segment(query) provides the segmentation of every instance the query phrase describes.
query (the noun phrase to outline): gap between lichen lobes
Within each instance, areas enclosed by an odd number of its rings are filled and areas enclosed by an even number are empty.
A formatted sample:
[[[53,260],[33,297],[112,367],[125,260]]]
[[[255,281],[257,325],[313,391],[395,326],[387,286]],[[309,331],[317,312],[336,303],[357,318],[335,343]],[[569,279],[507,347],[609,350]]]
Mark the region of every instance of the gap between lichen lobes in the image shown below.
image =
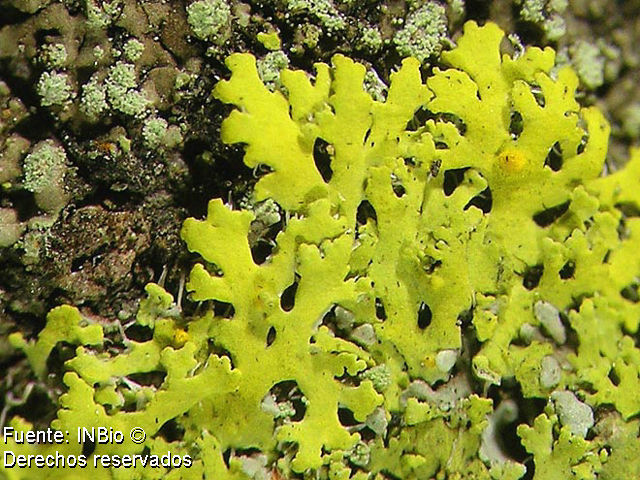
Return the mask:
[[[304,71],[282,70],[282,89],[271,93],[260,81],[252,55],[235,53],[227,61],[232,77],[217,84],[213,96],[237,107],[222,124],[223,142],[244,144],[246,166],[266,165],[271,170],[255,184],[255,201],[274,200],[288,215],[271,254],[261,265],[254,262],[248,237],[255,215],[211,200],[206,220],[187,219],[181,232],[189,248],[205,260],[193,268],[187,288],[193,300],[229,304],[226,319],[210,312],[190,320],[170,316],[172,296],[151,284],[137,321],[155,331],[152,341],[130,343],[121,355],[96,354],[80,346],[63,379],[68,388],[54,427],[64,430],[79,426],[144,427],[150,452],[191,452],[197,460],[189,471],[173,470],[169,478],[245,478],[238,458],[224,462],[221,454],[229,448],[261,450],[285,473],[325,467],[337,478],[366,478],[384,471],[400,478],[429,478],[439,471],[490,478],[520,478],[523,465],[478,453],[492,401],[471,394],[470,387],[453,388],[447,409],[428,402],[430,385],[450,380],[464,386],[471,375],[488,385],[514,376],[524,396],[547,398],[554,389],[572,389],[593,406],[612,403],[625,419],[640,413],[640,399],[625,395],[624,390],[638,391],[639,352],[628,334],[638,331],[639,306],[624,295],[638,273],[638,218],[624,218],[617,205],[640,208],[638,150],[625,170],[599,179],[607,149],[608,126],[598,109],[580,107],[574,99],[577,77],[566,67],[553,75],[554,50],[530,48],[517,59],[499,53],[503,32],[493,23],[480,27],[469,21],[457,47],[441,56],[450,69],[437,69],[424,85],[417,60],[408,58],[393,75],[385,102],[374,101],[363,89],[365,67],[337,54],[331,67],[317,63],[314,83]],[[559,479],[580,472],[615,472],[615,462],[602,463],[593,455],[602,444],[582,440],[565,431],[556,442],[550,430],[559,417],[546,409],[533,426],[517,429],[535,462],[555,466]],[[87,345],[101,340],[82,328],[77,310],[63,306],[49,315],[68,324],[58,340]],[[55,341],[47,333],[35,345],[15,335],[12,343],[26,352],[41,376]],[[563,342],[567,321],[576,332],[578,345],[555,378],[542,367],[557,361],[554,343]],[[165,371],[162,385],[136,388],[120,381],[129,374]],[[471,361],[459,356],[463,331],[478,340],[478,351]],[[350,409],[355,424],[366,424],[375,436],[367,442],[337,414]],[[157,432],[171,419],[184,431],[182,439],[167,443]],[[96,453],[131,453],[142,448],[126,441],[123,445],[96,445]],[[542,300],[569,317],[539,318],[532,307]],[[331,162],[320,170],[313,152],[320,139]],[[405,428],[382,441],[391,417],[404,419]],[[566,441],[581,448],[565,458]],[[295,386],[284,399],[279,392],[286,383]],[[610,367],[617,375],[615,383],[606,376]]]

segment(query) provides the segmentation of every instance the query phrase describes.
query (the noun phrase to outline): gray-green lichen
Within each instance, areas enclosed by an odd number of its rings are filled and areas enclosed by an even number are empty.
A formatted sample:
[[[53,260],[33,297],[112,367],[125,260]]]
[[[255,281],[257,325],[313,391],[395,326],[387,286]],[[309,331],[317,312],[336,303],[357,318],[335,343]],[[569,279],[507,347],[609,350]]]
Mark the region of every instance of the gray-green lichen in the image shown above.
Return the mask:
[[[568,5],[568,0],[516,0],[516,4],[520,6],[519,16],[523,21],[537,24],[542,30],[549,41],[558,41],[566,32],[566,24],[562,16]]]
[[[324,28],[328,30],[326,35],[331,36],[333,32],[341,30],[346,27],[346,22],[341,13],[335,7],[331,0],[288,0],[286,4],[287,11],[291,14],[306,13],[317,18]]]
[[[134,65],[123,62],[117,62],[110,70],[105,82],[107,98],[114,109],[126,115],[134,117],[143,117],[150,105],[150,101],[146,98],[145,94],[137,89],[138,83]]]
[[[518,416],[518,406],[513,400],[509,399],[501,402],[489,417],[487,425],[482,433],[479,451],[479,457],[487,464],[491,465],[492,469],[507,468],[513,468],[517,474],[512,477],[506,478],[517,478],[525,472],[524,467],[515,463],[503,450],[501,438],[500,429],[516,420]]]
[[[67,53],[65,45],[61,43],[53,43],[44,45],[40,53],[40,58],[43,64],[50,68],[62,68],[67,60]]]
[[[23,163],[24,179],[23,185],[25,189],[35,194],[36,202],[40,208],[49,213],[57,213],[66,203],[68,199],[64,186],[65,175],[67,171],[67,157],[63,148],[49,139],[38,143],[25,158]]]
[[[106,98],[106,89],[104,85],[99,82],[95,76],[94,76],[83,86],[80,104],[80,110],[90,119],[95,121],[99,118],[101,114],[109,108]]]
[[[395,34],[394,39],[398,52],[403,56],[413,56],[423,63],[430,57],[439,54],[441,50],[447,34],[447,19],[444,7],[437,3],[427,3],[427,4],[410,13],[407,18],[404,28],[400,30]]]
[[[621,51],[619,47],[611,43],[600,40],[593,42],[581,39],[574,42],[567,48],[561,49],[558,53],[556,62],[559,68],[568,64],[574,68],[579,77],[582,86],[586,91],[595,90],[605,84],[613,81],[618,77],[623,66],[624,61],[621,55]]]
[[[296,412],[294,407],[291,401],[287,400],[280,402],[277,401],[274,395],[268,394],[263,400],[261,404],[261,409],[265,412],[271,415],[276,419],[287,419],[294,416]]]
[[[556,386],[561,381],[562,375],[561,367],[557,360],[552,356],[544,356],[541,363],[540,380],[541,385],[545,388],[552,388]]]
[[[151,117],[145,120],[142,133],[145,144],[149,149],[154,149],[163,144],[166,137],[168,124],[165,119],[158,117]]]
[[[571,61],[581,81],[586,88],[593,89],[600,87],[604,82],[604,76],[605,60],[597,46],[589,42],[580,40],[573,45],[570,49]]]
[[[271,480],[271,473],[267,467],[268,457],[263,454],[254,454],[250,456],[240,456],[239,459],[242,465],[241,469],[248,478],[252,480]]]
[[[564,326],[562,323],[558,309],[548,302],[538,301],[534,306],[534,313],[547,333],[559,344],[564,344],[566,340],[566,334]]]
[[[369,369],[362,373],[362,378],[370,380],[377,391],[381,392],[387,389],[391,383],[391,373],[389,369],[385,364],[381,364]]]
[[[261,79],[272,91],[279,85],[280,71],[289,66],[289,59],[283,51],[279,50],[277,51],[269,52],[262,58],[257,61],[257,68]]]
[[[365,421],[365,425],[370,429],[377,435],[381,436],[385,434],[389,425],[388,414],[383,407],[377,407],[367,418]]]
[[[574,436],[586,437],[588,431],[594,424],[594,418],[592,409],[586,404],[580,401],[572,391],[556,391],[551,394],[551,398],[554,403],[558,417],[562,425],[567,425]]]
[[[124,44],[123,48],[123,52],[126,59],[131,62],[136,62],[141,57],[144,50],[144,44],[135,38],[134,38],[129,40]]]
[[[380,78],[376,71],[371,69],[365,73],[364,82],[364,87],[367,92],[371,95],[374,100],[379,101],[384,101],[387,95],[388,87]]]
[[[188,21],[192,31],[197,38],[204,40],[217,41],[223,39],[225,33],[228,28],[231,17],[231,10],[226,0],[198,0],[187,7]]]
[[[375,332],[373,328],[370,324],[364,324],[355,328],[351,333],[350,337],[357,343],[361,345],[368,346],[373,345],[377,340]]]
[[[85,4],[87,20],[87,25],[92,29],[98,30],[103,29],[110,25],[114,19],[118,17],[121,13],[123,8],[124,0],[107,0],[103,1],[97,0],[85,0]]]
[[[357,467],[365,467],[369,464],[371,455],[370,447],[366,443],[362,442],[358,442],[357,444],[353,446],[351,450],[348,451],[346,455],[348,459],[351,463]]]
[[[379,29],[377,27],[369,26],[364,26],[361,31],[359,36],[357,40],[359,48],[366,51],[371,53],[375,53],[381,50],[384,44],[382,36]]]
[[[39,142],[34,148],[30,154],[25,157],[23,166],[24,174],[24,188],[32,192],[37,192],[41,191],[49,185],[52,180],[63,177],[66,169],[66,155],[63,149],[59,146],[55,145],[51,140]]]
[[[69,81],[69,77],[66,73],[54,72],[43,72],[37,84],[37,92],[41,99],[41,106],[60,106],[65,104],[73,95],[73,89]]]

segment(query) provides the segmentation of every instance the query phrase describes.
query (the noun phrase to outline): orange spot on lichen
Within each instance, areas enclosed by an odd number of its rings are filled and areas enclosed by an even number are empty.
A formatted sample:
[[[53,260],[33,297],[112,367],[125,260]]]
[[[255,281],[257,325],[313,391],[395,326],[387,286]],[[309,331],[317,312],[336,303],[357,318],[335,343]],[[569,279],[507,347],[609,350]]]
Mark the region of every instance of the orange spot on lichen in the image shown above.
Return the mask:
[[[117,147],[114,143],[110,142],[97,142],[96,147],[99,152],[104,155],[114,156],[117,152]]]
[[[185,331],[181,329],[176,329],[175,333],[174,334],[173,342],[174,346],[179,347],[177,348],[184,346],[184,345],[189,339],[189,334]]]
[[[527,162],[526,156],[522,151],[515,149],[508,149],[498,154],[498,162],[501,168],[505,171],[509,173],[516,173],[521,171],[525,166]]]

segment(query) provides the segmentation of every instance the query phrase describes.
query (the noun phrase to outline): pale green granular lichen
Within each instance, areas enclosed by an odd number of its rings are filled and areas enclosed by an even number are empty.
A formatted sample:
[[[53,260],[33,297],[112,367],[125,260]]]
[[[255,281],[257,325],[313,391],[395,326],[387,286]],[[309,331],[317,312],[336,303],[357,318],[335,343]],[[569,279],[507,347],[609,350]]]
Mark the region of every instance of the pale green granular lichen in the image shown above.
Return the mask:
[[[357,41],[360,48],[369,52],[374,53],[378,52],[383,46],[383,41],[381,33],[377,27],[371,27],[367,26],[362,29],[359,37]]]
[[[545,18],[544,13],[546,0],[523,0],[520,11],[520,15],[523,20],[534,23],[540,23],[544,22]]]
[[[103,112],[105,112],[109,107],[106,98],[106,87],[93,76],[82,88],[82,95],[80,101],[80,110],[92,120],[97,120]]]
[[[63,67],[67,59],[67,53],[65,45],[60,43],[56,43],[54,44],[47,44],[43,46],[40,55],[40,59],[47,67],[52,68],[58,68]]]
[[[412,56],[418,59],[422,64],[430,57],[439,53],[447,34],[447,19],[444,7],[436,3],[428,3],[409,14],[404,28],[399,31],[395,34],[394,39],[398,52],[403,56]]]
[[[125,57],[128,61],[135,62],[141,57],[144,50],[144,44],[138,40],[134,38],[127,41],[123,48],[123,52]]]
[[[37,84],[37,92],[41,99],[41,106],[60,106],[66,103],[73,95],[73,89],[69,82],[69,76],[65,73],[60,73],[55,71],[53,72],[43,72]]]
[[[113,96],[122,91],[134,88],[137,86],[137,82],[135,70],[135,65],[123,62],[117,62],[109,71],[109,72],[106,82],[107,87],[113,91]],[[112,96],[111,92],[109,96]]]
[[[551,1],[539,0],[517,0],[516,3],[520,5],[520,18],[525,21],[533,23],[539,26],[544,32],[547,39],[551,41],[556,41],[562,37],[566,32],[566,23],[561,15],[566,9],[568,3],[564,0]]]
[[[135,90],[125,91],[123,96],[115,95],[110,95],[110,102],[113,108],[127,115],[135,117],[143,117],[149,105],[149,101],[142,92]]]
[[[191,84],[194,78],[191,74],[184,72],[180,72],[176,75],[175,82],[175,89],[178,90],[183,89],[189,85],[190,84]]]
[[[94,47],[92,51],[93,55],[97,61],[103,58],[105,52],[104,48],[99,45],[98,45]]]
[[[330,0],[288,0],[287,5],[287,9],[290,13],[294,14],[303,12],[307,12],[316,17],[325,28],[329,31],[328,33],[330,36],[332,31],[343,30],[346,26],[346,22],[340,13]]]
[[[163,145],[167,132],[168,123],[165,119],[158,117],[152,117],[145,120],[142,133],[144,140],[145,146],[151,149],[155,149]]]
[[[150,103],[142,91],[136,90],[137,84],[137,77],[134,65],[123,62],[117,62],[110,70],[105,82],[107,98],[112,107],[116,110],[130,116],[140,117],[144,115]]]
[[[66,152],[52,140],[40,141],[25,158],[23,164],[24,180],[23,185],[26,190],[33,192],[36,203],[43,211],[54,216],[62,209],[68,200],[68,196],[65,189],[65,176],[67,172],[66,159]],[[51,222],[52,217],[48,217],[47,223]]]
[[[261,409],[265,412],[271,415],[276,419],[287,419],[294,416],[296,413],[295,409],[291,401],[287,400],[281,402],[277,402],[275,396],[269,393],[263,400],[261,404]]]
[[[371,452],[370,447],[366,444],[362,442],[358,442],[351,450],[347,452],[347,457],[351,463],[357,467],[365,467],[369,464],[370,460]]]
[[[110,24],[111,20],[110,15],[101,8],[92,0],[86,0],[86,5],[87,25],[94,29],[101,29],[106,27]]]
[[[562,13],[566,10],[569,4],[569,0],[548,0],[548,5],[549,9],[555,12]]]
[[[623,64],[623,56],[620,48],[614,44],[608,43],[602,39],[598,39],[597,45],[605,61],[605,64],[603,74],[605,82],[613,82],[619,77]]]
[[[87,24],[91,29],[98,30],[106,28],[108,26],[122,14],[124,7],[124,0],[84,0],[86,9],[87,20]]]
[[[295,409],[293,405],[289,400],[284,402],[278,403],[278,412],[276,413],[275,418],[288,418],[293,417],[296,413]]]
[[[31,266],[36,265],[41,262],[42,253],[46,250],[50,241],[51,233],[50,228],[53,223],[53,218],[48,219],[41,217],[43,221],[34,222],[33,220],[29,222],[29,229],[22,237],[17,245],[22,251],[21,259],[25,265]]]
[[[166,134],[164,138],[163,144],[165,147],[170,149],[178,146],[183,143],[184,138],[181,131],[181,127],[177,125],[171,125],[167,130]]]
[[[387,95],[388,87],[380,78],[376,71],[372,69],[366,71],[363,84],[366,91],[371,95],[374,100],[379,101],[384,101]]]
[[[543,26],[547,39],[551,41],[556,41],[566,34],[566,22],[560,15],[554,14],[547,19],[544,23]]]
[[[391,373],[389,369],[385,364],[381,364],[369,369],[362,373],[362,378],[370,380],[377,391],[382,392],[388,388],[391,383]]]
[[[464,18],[465,12],[465,0],[448,0],[447,2],[449,6],[453,20],[457,21]]]
[[[605,59],[602,55],[600,49],[595,45],[586,41],[580,40],[570,47],[571,61],[581,81],[587,89],[595,89],[601,86],[604,82]]]
[[[277,51],[269,52],[261,59],[257,63],[258,72],[262,81],[269,87],[273,89],[280,84],[280,71],[289,66],[289,59],[283,51],[279,50]]]
[[[66,154],[63,148],[54,144],[51,140],[40,142],[34,147],[33,151],[25,157],[23,166],[24,176],[24,188],[32,192],[37,192],[42,190],[52,182],[64,175],[66,168]]]
[[[305,23],[299,27],[298,32],[302,46],[307,48],[312,49],[317,47],[322,36],[323,30],[319,27],[311,23]],[[299,47],[294,47],[296,51],[299,50]]]
[[[243,208],[252,210],[255,216],[254,222],[258,223],[263,227],[269,227],[279,222],[282,218],[281,211],[277,203],[271,199],[266,199],[265,201],[259,202],[253,202],[249,200],[242,201]]]
[[[228,26],[231,18],[231,10],[226,0],[198,0],[187,7],[188,22],[195,36],[202,40],[210,40],[215,41]]]

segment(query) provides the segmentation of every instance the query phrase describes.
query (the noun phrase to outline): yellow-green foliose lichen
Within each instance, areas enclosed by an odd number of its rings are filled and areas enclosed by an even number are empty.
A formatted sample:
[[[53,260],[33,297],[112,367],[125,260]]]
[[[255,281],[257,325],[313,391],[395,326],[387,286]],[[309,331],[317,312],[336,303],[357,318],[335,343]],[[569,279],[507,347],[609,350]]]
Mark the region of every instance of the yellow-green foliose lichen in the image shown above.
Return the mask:
[[[108,427],[125,431],[141,426],[148,436],[144,443],[97,444],[92,455],[163,454],[167,451],[194,458],[191,468],[95,469],[99,478],[262,478],[268,466],[285,478],[421,479],[434,478],[518,479],[535,465],[534,479],[614,479],[639,468],[630,460],[638,440],[640,350],[634,341],[640,317],[638,298],[640,219],[626,213],[640,208],[640,150],[633,151],[628,165],[614,174],[601,177],[610,127],[597,109],[581,107],[576,101],[577,74],[566,67],[553,76],[554,50],[530,48],[516,59],[499,53],[504,33],[492,23],[480,27],[469,21],[456,48],[441,55],[447,69],[436,68],[423,83],[418,60],[409,57],[392,77],[385,101],[373,99],[363,88],[366,67],[337,54],[330,65],[317,64],[313,82],[305,72],[282,69],[279,89],[271,90],[261,81],[254,56],[236,53],[226,60],[232,76],[216,85],[214,97],[236,107],[222,124],[222,141],[244,144],[246,166],[266,165],[270,171],[256,182],[253,202],[270,201],[287,213],[267,259],[253,256],[254,213],[211,200],[206,219],[187,219],[181,233],[189,249],[201,256],[186,285],[192,300],[210,305],[195,317],[181,317],[172,296],[153,283],[135,321],[154,332],[147,342],[124,341],[124,352],[96,347],[95,325],[82,327],[75,308],[56,310],[35,344],[13,337],[41,377],[46,371],[46,357],[58,340],[78,345],[75,357],[67,362],[66,387],[53,428]],[[518,422],[517,435],[532,460],[510,456],[495,438],[504,423]],[[529,422],[510,397],[498,405],[486,393],[490,387],[509,396],[549,401]],[[162,383],[139,386],[127,376],[162,373]],[[183,434],[170,442],[159,431],[168,421]],[[71,444],[55,448],[80,456],[83,446]],[[20,418],[13,418],[15,428],[30,428]],[[8,440],[15,452],[31,451]],[[39,473],[22,470],[13,479]],[[51,478],[71,478],[62,469]]]

